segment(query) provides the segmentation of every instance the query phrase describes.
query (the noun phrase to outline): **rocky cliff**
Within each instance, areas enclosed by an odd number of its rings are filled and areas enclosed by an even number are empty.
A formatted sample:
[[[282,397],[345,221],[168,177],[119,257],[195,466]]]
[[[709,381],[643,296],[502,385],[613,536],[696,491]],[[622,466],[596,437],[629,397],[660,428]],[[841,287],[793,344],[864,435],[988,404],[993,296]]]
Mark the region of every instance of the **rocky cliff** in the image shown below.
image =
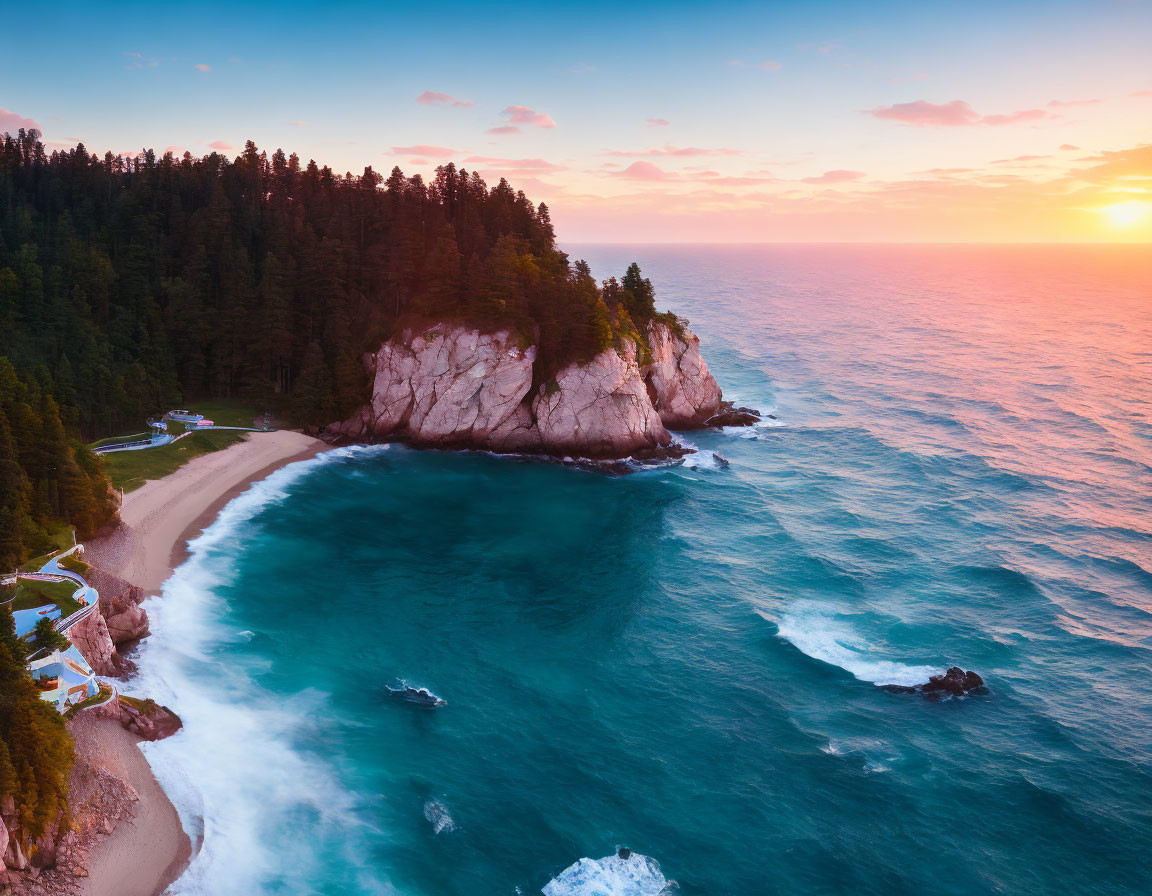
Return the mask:
[[[402,437],[418,445],[483,448],[503,452],[534,452],[595,458],[618,458],[666,450],[672,441],[666,427],[685,428],[701,426],[721,409],[721,391],[700,354],[698,338],[685,328],[654,320],[647,328],[645,348],[628,339],[584,363],[570,365],[534,389],[536,350],[506,330],[489,333],[450,323],[400,332],[365,360],[373,376],[372,401],[350,419],[330,429],[351,439]]]
[[[102,676],[114,676],[133,671],[134,665],[120,654],[119,647],[132,644],[149,634],[148,618],[145,609],[140,605],[144,595],[140,588],[94,567],[88,574],[89,583],[99,591],[99,604],[96,610],[68,631],[67,636],[89,663],[94,672]]]

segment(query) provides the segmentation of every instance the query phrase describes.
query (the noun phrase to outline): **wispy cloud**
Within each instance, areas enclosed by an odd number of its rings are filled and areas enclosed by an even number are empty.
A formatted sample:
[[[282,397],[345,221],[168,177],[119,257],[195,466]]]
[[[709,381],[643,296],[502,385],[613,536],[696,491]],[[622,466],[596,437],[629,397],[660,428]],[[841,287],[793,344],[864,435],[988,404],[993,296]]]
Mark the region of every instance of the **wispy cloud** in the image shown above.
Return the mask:
[[[123,69],[131,71],[146,68],[154,68],[158,66],[158,61],[154,58],[146,58],[142,53],[126,51],[121,54],[126,57],[131,61],[123,65]]]
[[[289,122],[290,125],[296,127],[302,127],[307,126],[308,122],[301,120]]]
[[[594,72],[598,70],[597,66],[581,62],[577,62],[568,68],[569,73],[582,74]]]
[[[557,127],[556,122],[547,114],[535,111],[528,107],[520,105],[509,105],[500,113],[507,117],[508,124],[517,125],[523,125],[549,129]]]
[[[670,125],[669,120],[662,118],[647,118],[647,125],[650,127],[665,127]]]
[[[1058,148],[1062,151],[1079,151],[1081,147],[1071,144],[1065,143]]]
[[[513,135],[522,133],[521,128],[511,125],[504,125],[491,128],[486,131],[486,133],[499,136]]]
[[[895,121],[906,125],[920,127],[1000,126],[1059,117],[1042,109],[1026,109],[1009,113],[981,115],[967,101],[957,100],[941,104],[936,104],[923,100],[877,107],[863,113],[884,120]]]
[[[843,169],[838,169],[825,172],[818,176],[803,178],[802,182],[808,184],[838,184],[858,181],[866,176],[865,172]]]
[[[224,151],[234,150],[234,146],[224,141],[217,140],[206,144],[210,148],[215,150]]]
[[[416,101],[419,104],[425,106],[438,106],[471,107],[475,105],[474,102],[460,99],[445,93],[426,90],[417,96]]]
[[[662,156],[685,157],[712,156],[727,156],[740,155],[742,150],[730,148],[716,148],[680,147],[669,144],[663,146],[642,150],[618,150],[610,151],[604,154],[614,157],[639,157]]]
[[[1144,90],[1140,90],[1134,91],[1131,95],[1134,97],[1152,97],[1152,89],[1146,89]]]
[[[653,182],[674,180],[675,176],[652,163],[643,161],[636,161],[623,170],[610,172],[612,176],[630,180],[646,181]]]
[[[428,145],[412,145],[408,146],[395,146],[391,147],[393,154],[397,155],[414,156],[430,156],[438,158],[443,158],[453,156],[458,152],[454,149],[440,146]]]
[[[1097,105],[1103,102],[1101,99],[1067,100],[1062,100],[1056,99],[1049,102],[1047,106],[1051,108],[1068,108],[1080,106],[1084,106]]]
[[[212,67],[207,64],[201,63],[193,66],[196,70],[203,72],[208,72],[212,70]]]
[[[824,42],[798,44],[796,49],[807,51],[814,51],[823,55],[827,55],[839,48],[839,44],[829,41]]]
[[[1027,163],[1039,160],[1049,159],[1052,156],[1044,155],[1021,155],[1016,157],[993,160],[990,164],[998,165]]]
[[[486,157],[474,155],[464,159],[464,163],[505,171],[517,171],[550,172],[565,170],[564,167],[539,158],[527,158],[517,159]]]
[[[15,134],[21,127],[26,130],[35,129],[42,133],[43,129],[40,124],[30,118],[23,117],[6,109],[0,108],[0,133],[8,132]]]

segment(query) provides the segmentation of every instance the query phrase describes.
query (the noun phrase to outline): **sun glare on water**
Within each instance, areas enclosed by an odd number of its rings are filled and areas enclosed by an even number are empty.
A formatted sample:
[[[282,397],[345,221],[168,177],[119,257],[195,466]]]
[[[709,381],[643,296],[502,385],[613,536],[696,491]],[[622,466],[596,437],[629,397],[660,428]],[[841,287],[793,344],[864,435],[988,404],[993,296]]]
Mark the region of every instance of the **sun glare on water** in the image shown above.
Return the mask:
[[[1105,215],[1109,224],[1115,228],[1126,228],[1141,224],[1149,214],[1152,204],[1139,200],[1131,200],[1102,207],[1098,210]]]

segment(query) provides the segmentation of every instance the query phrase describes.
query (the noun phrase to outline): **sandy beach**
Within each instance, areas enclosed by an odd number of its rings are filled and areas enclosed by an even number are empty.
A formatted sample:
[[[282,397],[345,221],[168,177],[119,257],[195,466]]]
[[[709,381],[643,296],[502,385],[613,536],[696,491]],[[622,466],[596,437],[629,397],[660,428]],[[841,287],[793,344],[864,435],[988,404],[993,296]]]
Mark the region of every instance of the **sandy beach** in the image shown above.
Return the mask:
[[[253,433],[247,440],[215,453],[197,457],[171,475],[148,483],[126,495],[120,511],[121,523],[109,536],[86,543],[86,560],[142,588],[147,595],[156,595],[174,568],[186,555],[186,543],[210,524],[228,500],[287,463],[310,456],[327,447],[323,442],[297,432]],[[134,820],[120,824],[91,854],[82,896],[156,896],[179,876],[191,856],[191,845],[174,808],[156,781],[135,737],[115,723],[93,720],[76,733],[77,750],[106,763],[110,770],[130,783],[141,797]]]

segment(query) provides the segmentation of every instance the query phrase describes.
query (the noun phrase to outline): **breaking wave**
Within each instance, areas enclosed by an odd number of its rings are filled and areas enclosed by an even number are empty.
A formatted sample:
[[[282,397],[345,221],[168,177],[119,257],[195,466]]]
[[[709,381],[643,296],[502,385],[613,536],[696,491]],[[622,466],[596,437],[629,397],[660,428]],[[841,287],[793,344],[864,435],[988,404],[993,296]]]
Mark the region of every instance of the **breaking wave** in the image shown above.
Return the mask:
[[[142,643],[140,673],[124,690],[155,698],[173,708],[183,718],[184,729],[172,738],[142,746],[157,778],[176,807],[193,842],[194,856],[187,871],[167,893],[203,896],[230,892],[301,891],[309,886],[309,875],[328,864],[333,851],[352,859],[365,842],[363,821],[356,811],[356,798],[315,754],[294,745],[316,738],[327,694],[313,690],[277,696],[258,683],[258,666],[235,650],[253,639],[250,631],[238,632],[222,620],[228,609],[215,590],[230,579],[233,565],[249,544],[252,530],[246,525],[263,510],[287,497],[293,484],[322,466],[385,450],[388,446],[357,446],[334,450],[285,466],[231,501],[200,536],[189,543],[189,557],[164,584],[161,598],[146,602],[153,635]],[[363,893],[384,893],[387,889],[349,864],[350,884]],[[282,823],[288,817],[311,829],[314,835],[301,839],[298,828]],[[322,831],[344,831],[344,837],[329,837]],[[293,863],[283,863],[286,854],[293,854]]]
[[[656,860],[636,853],[630,853],[626,859],[617,854],[597,860],[582,858],[567,868],[541,889],[545,896],[666,896],[679,889],[675,881],[669,881],[664,877]]]
[[[802,606],[787,611],[778,624],[778,634],[809,657],[845,670],[858,679],[880,685],[916,686],[927,683],[930,677],[944,670],[938,667],[923,665],[910,665],[887,658],[864,638],[846,621],[827,609],[816,606]]]

